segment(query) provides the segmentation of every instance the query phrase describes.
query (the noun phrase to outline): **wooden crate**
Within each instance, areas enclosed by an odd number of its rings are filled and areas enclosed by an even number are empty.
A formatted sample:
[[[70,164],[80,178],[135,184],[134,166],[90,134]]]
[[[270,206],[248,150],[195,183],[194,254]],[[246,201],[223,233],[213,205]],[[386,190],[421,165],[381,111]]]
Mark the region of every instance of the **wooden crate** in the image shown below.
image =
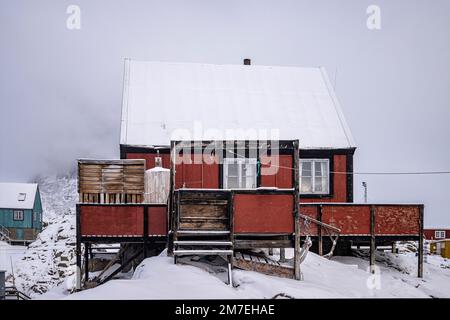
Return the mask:
[[[82,159],[78,161],[78,183],[79,201],[83,203],[140,203],[143,201],[144,187],[145,159],[102,160],[92,160]]]

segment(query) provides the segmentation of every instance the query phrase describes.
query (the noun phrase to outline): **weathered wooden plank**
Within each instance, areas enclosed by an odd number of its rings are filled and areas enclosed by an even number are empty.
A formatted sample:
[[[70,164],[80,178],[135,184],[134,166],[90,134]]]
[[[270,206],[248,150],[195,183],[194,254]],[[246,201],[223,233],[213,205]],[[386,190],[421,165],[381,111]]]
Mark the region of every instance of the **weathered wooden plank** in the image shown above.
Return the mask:
[[[227,224],[223,222],[217,221],[212,222],[208,221],[197,221],[187,220],[181,219],[179,225],[180,229],[189,229],[210,230],[226,230],[227,228]]]
[[[204,217],[206,218],[211,217],[222,217],[227,218],[227,207],[225,206],[216,206],[196,205],[181,205],[180,208],[180,218],[189,216]]]
[[[234,244],[235,248],[242,249],[246,249],[246,248],[250,249],[255,248],[292,248],[294,244],[293,245],[293,241],[289,240],[235,240]]]
[[[289,267],[271,264],[263,263],[252,261],[241,259],[233,258],[232,263],[234,267],[245,270],[259,272],[268,275],[276,276],[285,278],[294,279],[294,269]]]

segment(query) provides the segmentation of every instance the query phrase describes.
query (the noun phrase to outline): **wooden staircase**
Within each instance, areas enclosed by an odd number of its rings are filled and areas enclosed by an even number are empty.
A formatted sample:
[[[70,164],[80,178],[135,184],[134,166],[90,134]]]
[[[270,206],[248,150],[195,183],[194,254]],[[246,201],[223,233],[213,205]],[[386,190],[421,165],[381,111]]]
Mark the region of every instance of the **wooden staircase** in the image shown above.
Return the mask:
[[[12,241],[10,231],[5,227],[1,225],[0,226],[0,240],[3,241],[4,241],[10,244]]]
[[[173,248],[174,262],[177,263],[177,257],[181,256],[196,255],[217,255],[225,257],[228,262],[228,284],[232,285],[231,271],[233,252],[232,220],[230,214],[230,208],[231,204],[230,193],[225,191],[221,192],[216,191],[212,192],[180,189],[175,194],[175,216],[174,227]]]

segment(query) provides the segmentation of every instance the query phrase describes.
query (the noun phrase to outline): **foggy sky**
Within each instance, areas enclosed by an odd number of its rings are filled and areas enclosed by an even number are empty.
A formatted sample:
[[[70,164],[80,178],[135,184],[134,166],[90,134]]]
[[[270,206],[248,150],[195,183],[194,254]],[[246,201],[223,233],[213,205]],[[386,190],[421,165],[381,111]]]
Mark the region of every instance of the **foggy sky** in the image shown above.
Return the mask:
[[[354,161],[354,172],[381,171],[421,171],[450,170],[450,105],[450,1],[403,0],[389,1],[256,1],[221,1],[201,0],[179,1],[75,1],[12,1],[0,0],[0,181],[29,181],[38,175],[67,173],[74,168],[76,159],[82,157],[119,158],[119,139],[123,70],[123,59],[127,57],[144,60],[228,64],[241,64],[243,58],[250,57],[253,64],[292,66],[323,66],[327,69],[358,147]],[[416,202],[425,204],[425,226],[450,226],[450,175],[430,176],[376,176],[354,175],[355,202],[362,201],[361,181],[368,181],[369,202]],[[381,6],[382,30],[372,31],[366,28],[366,9],[371,3]],[[67,30],[66,25],[66,9],[71,3],[81,6],[81,30]]]

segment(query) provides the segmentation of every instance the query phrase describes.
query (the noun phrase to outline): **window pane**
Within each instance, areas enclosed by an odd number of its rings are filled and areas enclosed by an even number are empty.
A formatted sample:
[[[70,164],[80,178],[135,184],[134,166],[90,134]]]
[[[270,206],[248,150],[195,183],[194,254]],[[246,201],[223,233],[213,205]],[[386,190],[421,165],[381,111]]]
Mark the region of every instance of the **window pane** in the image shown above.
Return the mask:
[[[248,163],[242,166],[243,170],[242,175],[242,187],[245,188],[256,188],[256,165]]]
[[[312,168],[311,170],[312,162],[310,161],[305,161],[303,162],[302,163],[302,171],[301,173],[303,177],[310,177],[312,173]]]
[[[230,175],[227,179],[227,188],[239,188],[239,184],[238,177],[230,177]]]
[[[317,162],[319,161],[315,162],[314,167],[315,174],[316,178],[318,175],[319,177],[322,176],[322,165],[321,167],[322,162]]]
[[[315,191],[318,192],[323,192],[325,191],[323,181],[324,183],[324,179],[320,177],[316,177],[315,180]]]
[[[229,163],[228,166],[228,176],[230,176],[237,177],[238,175],[238,168],[239,164],[235,163]]]
[[[302,193],[310,193],[312,192],[312,188],[311,179],[310,177],[302,177],[301,182],[301,188],[300,188]]]

